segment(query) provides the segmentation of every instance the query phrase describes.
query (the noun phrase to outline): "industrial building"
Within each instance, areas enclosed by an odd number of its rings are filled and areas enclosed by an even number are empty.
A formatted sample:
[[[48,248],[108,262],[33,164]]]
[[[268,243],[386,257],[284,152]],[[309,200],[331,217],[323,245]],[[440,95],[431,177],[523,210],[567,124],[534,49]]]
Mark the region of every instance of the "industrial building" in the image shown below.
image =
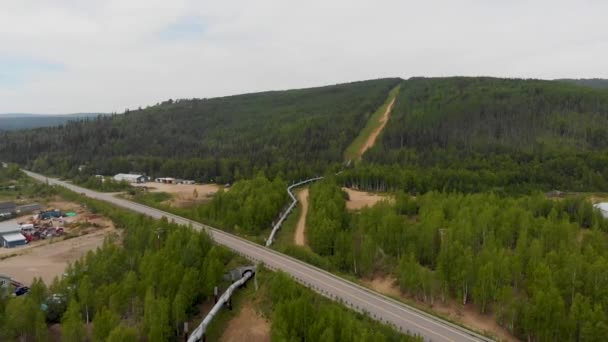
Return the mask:
[[[143,175],[137,174],[126,174],[120,173],[115,175],[113,178],[116,181],[125,181],[131,183],[142,183],[146,181],[147,177]]]
[[[594,207],[600,210],[600,212],[604,218],[608,218],[608,202],[602,202],[604,203],[600,203],[594,204]]]
[[[25,245],[27,242],[26,238],[21,233],[21,228],[17,221],[18,220],[10,220],[8,221],[0,222],[0,244],[2,247],[9,248]]]
[[[155,179],[155,182],[159,183],[170,184],[176,184],[176,180],[175,178],[167,177],[160,177]]]

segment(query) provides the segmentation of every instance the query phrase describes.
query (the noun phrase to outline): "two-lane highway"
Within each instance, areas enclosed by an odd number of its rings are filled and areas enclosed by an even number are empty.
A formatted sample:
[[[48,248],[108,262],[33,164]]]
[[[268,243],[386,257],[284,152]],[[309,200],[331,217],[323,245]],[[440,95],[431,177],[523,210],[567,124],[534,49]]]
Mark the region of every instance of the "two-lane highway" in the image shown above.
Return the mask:
[[[340,301],[360,312],[364,313],[377,320],[390,325],[403,332],[418,335],[429,341],[489,341],[491,340],[478,334],[428,314],[365,288],[296,259],[211,227],[153,208],[126,200],[117,198],[110,194],[93,191],[35,173],[24,171],[30,176],[42,182],[47,182],[52,185],[59,185],[92,198],[109,202],[115,205],[138,212],[157,219],[165,217],[179,224],[190,225],[194,228],[204,230],[219,244],[223,245],[252,260],[263,263],[269,268],[282,271],[291,275],[294,279],[326,297]]]

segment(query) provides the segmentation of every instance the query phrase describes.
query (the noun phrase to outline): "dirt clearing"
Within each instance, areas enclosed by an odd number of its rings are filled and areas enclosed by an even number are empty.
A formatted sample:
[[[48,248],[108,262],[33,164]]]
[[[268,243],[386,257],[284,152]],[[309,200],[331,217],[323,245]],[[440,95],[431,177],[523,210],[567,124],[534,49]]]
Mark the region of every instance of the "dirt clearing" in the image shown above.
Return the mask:
[[[373,147],[375,143],[377,138],[382,131],[386,125],[390,116],[392,110],[396,99],[393,98],[386,109],[381,118],[378,126],[374,128],[374,129],[368,138],[365,142],[361,147],[358,154],[359,160],[363,155],[369,148]]]
[[[162,203],[164,204],[179,208],[184,208],[208,201],[215,193],[219,191],[221,187],[216,184],[169,184],[150,182],[151,183],[135,184],[132,185],[136,187],[145,188],[151,192],[166,192],[174,197],[169,200]]]
[[[417,302],[418,306],[434,311],[442,316],[478,331],[487,332],[497,337],[501,340],[510,341],[519,341],[510,332],[496,323],[495,318],[491,315],[485,315],[480,313],[470,304],[463,306],[451,301],[444,303],[437,299],[433,305]],[[396,278],[392,276],[379,276],[367,280],[363,280],[364,285],[378,292],[392,297],[401,299],[404,302],[411,302],[414,300],[401,293]]]
[[[3,274],[7,274],[12,278],[29,286],[35,277],[41,277],[46,284],[50,284],[54,277],[63,275],[68,264],[77,260],[86,254],[89,250],[93,250],[102,245],[105,237],[115,231],[111,228],[107,228],[100,231],[79,237],[52,243],[47,243],[27,249],[21,250],[18,248],[11,249],[12,252],[21,253],[16,256],[5,259],[0,261],[0,268]]]
[[[347,210],[359,210],[366,207],[371,207],[384,200],[392,201],[393,199],[389,196],[376,194],[363,191],[354,190],[349,188],[345,187],[341,189],[348,194],[349,199],[346,204]]]
[[[397,279],[394,277],[389,275],[389,276],[378,277],[374,277],[371,279],[364,279],[363,282],[366,286],[371,288],[378,292],[391,296],[396,297],[402,296],[398,286]]]
[[[113,222],[105,217],[93,214],[80,204],[66,201],[57,197],[49,202],[47,208],[60,210],[65,213],[71,211],[75,212],[77,216],[61,219],[54,219],[51,223],[55,226],[63,226],[65,230],[63,235],[32,241],[25,246],[13,248],[0,248],[0,268],[3,274],[7,274],[16,281],[29,285],[35,277],[40,277],[49,285],[55,276],[61,276],[65,271],[66,266],[82,257],[89,251],[101,246],[106,236],[117,233]],[[19,218],[18,222],[28,222],[31,216]]]
[[[301,209],[299,218],[297,223],[296,230],[294,237],[294,241],[296,245],[303,246],[306,244],[305,237],[306,222],[306,218],[308,210],[308,202],[309,190],[310,189],[306,188],[298,192],[297,197],[302,209]]]
[[[132,184],[136,187],[146,188],[149,192],[163,192],[171,194],[173,198],[162,203],[170,206],[183,208],[208,201],[215,193],[221,189],[221,186],[214,184],[168,184],[153,182],[147,182],[149,183],[136,184]]]
[[[237,316],[230,320],[220,339],[223,342],[239,342],[243,341],[256,342],[266,342],[270,341],[270,323],[259,314],[254,308],[251,302],[249,302],[244,304]]]

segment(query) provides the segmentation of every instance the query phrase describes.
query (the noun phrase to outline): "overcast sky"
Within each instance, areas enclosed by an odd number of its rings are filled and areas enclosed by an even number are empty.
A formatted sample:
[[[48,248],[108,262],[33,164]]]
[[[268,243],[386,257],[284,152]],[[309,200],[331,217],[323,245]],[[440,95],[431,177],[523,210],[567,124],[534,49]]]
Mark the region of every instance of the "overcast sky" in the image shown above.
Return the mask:
[[[359,0],[338,1],[238,0],[211,1],[197,0],[47,0],[0,0],[0,112],[59,113],[99,111],[110,112],[150,105],[171,98],[209,97],[275,89],[297,88],[384,77],[475,75],[532,78],[575,78],[608,77],[608,1],[512,0],[409,1]]]

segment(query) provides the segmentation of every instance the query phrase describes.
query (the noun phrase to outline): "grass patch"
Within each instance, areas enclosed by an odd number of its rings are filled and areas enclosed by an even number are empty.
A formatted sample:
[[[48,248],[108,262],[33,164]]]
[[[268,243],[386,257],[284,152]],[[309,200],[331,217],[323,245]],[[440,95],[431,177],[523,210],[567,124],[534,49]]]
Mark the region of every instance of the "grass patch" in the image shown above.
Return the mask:
[[[359,134],[347,148],[345,151],[344,156],[345,161],[357,161],[361,159],[359,152],[371,135],[380,125],[380,121],[384,113],[393,99],[395,99],[398,94],[400,89],[400,84],[390,91],[385,103],[373,113],[364,127]]]
[[[153,206],[158,205],[165,201],[172,199],[174,197],[170,194],[165,192],[139,192],[134,196],[134,200],[141,203],[146,205]]]
[[[264,245],[272,227],[269,227],[256,235],[251,235],[236,227],[227,227],[216,221],[206,218],[202,218],[198,216],[198,206],[203,206],[209,203],[202,203],[195,207],[184,208],[174,207],[162,203],[174,197],[173,195],[163,192],[142,192],[135,195],[136,196],[126,195],[118,195],[117,197],[132,201],[186,218],[239,236],[257,244]]]

